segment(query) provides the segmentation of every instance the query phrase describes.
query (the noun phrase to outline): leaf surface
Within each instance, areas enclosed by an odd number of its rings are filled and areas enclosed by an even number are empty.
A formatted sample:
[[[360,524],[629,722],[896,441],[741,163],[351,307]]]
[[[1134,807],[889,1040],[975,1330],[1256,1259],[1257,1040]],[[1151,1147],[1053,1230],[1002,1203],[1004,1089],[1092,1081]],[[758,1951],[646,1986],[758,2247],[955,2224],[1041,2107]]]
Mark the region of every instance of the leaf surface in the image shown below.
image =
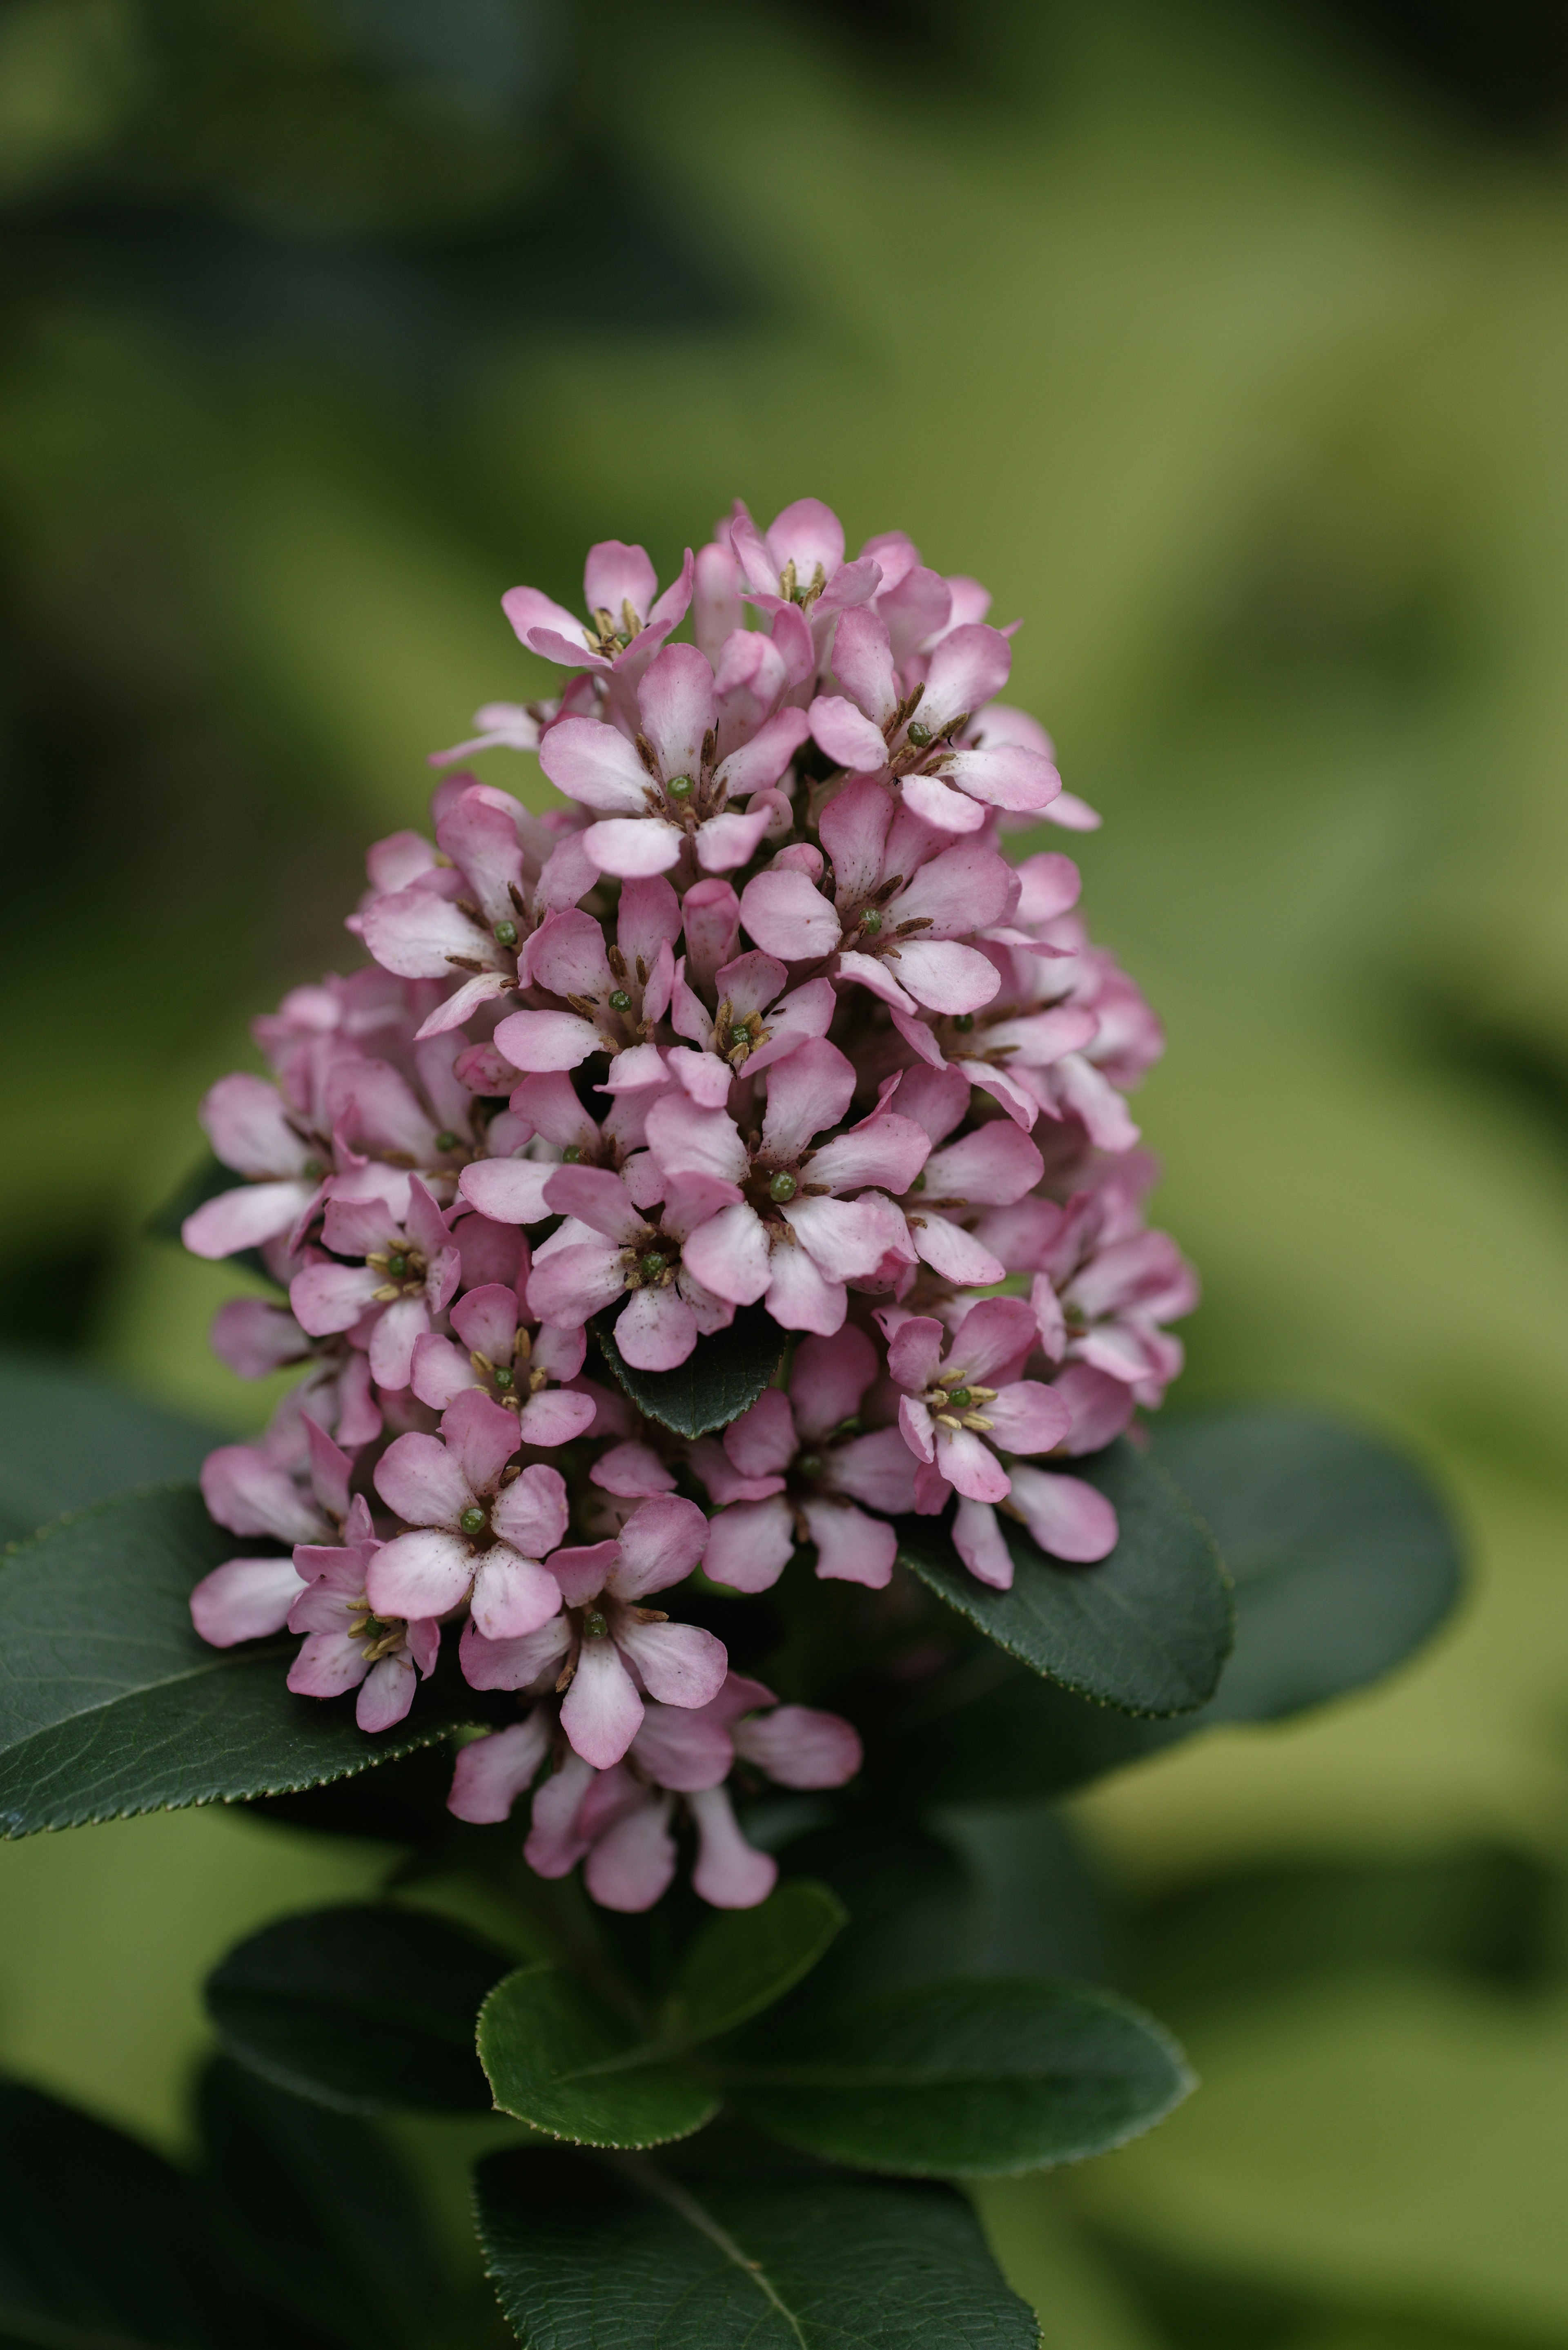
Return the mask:
[[[780,2175],[678,2176],[651,2162],[518,2151],[486,2158],[476,2173],[479,2226],[490,2272],[507,2316],[526,2350],[643,2350],[656,2343],[685,2350],[1036,2350],[1038,2329],[1033,2314],[1002,2281],[969,2206],[947,2188],[888,2184],[815,2168]]]
[[[195,1478],[205,1455],[222,1438],[129,1394],[110,1381],[66,1363],[20,1352],[0,1351],[0,1543],[23,1540],[52,1520],[135,1487],[166,1480]]]
[[[374,1738],[357,1730],[352,1698],[327,1702],[292,1695],[285,1678],[298,1642],[292,1635],[220,1651],[201,1641],[189,1620],[189,1594],[199,1577],[244,1545],[211,1522],[194,1489],[174,1487],[123,1496],[56,1523],[0,1561],[0,1832],[10,1837],[151,1811],[300,1789],[347,1776],[440,1740],[458,1726],[483,1720],[483,1710],[448,1659],[446,1670],[419,1691],[408,1720]]]
[[[640,1371],[628,1365],[617,1348],[608,1319],[602,1317],[591,1325],[599,1347],[618,1382],[643,1414],[680,1434],[692,1439],[727,1425],[752,1406],[770,1384],[783,1358],[787,1336],[761,1305],[738,1309],[729,1328],[700,1339],[685,1363],[667,1372]]]
[[[487,1995],[510,1968],[506,1954],[433,1916],[389,1905],[354,1904],[285,1918],[234,1948],[206,1980],[205,2005],[224,2047],[239,2061],[285,2090],[348,2113],[487,2111],[492,2101],[474,2049],[475,2022]]]
[[[1179,2049],[1155,2021],[1109,1992],[1022,1978],[959,1981],[915,1987],[827,2010],[805,2006],[788,2042],[755,2033],[722,2068],[727,2098],[752,2123],[823,2158],[916,2176],[981,2176],[1040,2168],[1103,2152],[1150,2128],[1189,2093],[1193,2082]]]
[[[719,2109],[713,2088],[695,2078],[667,2048],[649,2043],[575,1979],[549,1966],[519,1969],[499,1984],[486,2002],[479,2021],[478,2050],[498,2107],[554,2137],[596,2147],[639,2148],[676,2140],[701,2127]]]
[[[1212,1697],[1231,1641],[1231,1598],[1213,1538],[1168,1475],[1122,1439],[1098,1456],[1072,1463],[1072,1471],[1104,1492],[1116,1508],[1121,1534],[1116,1550],[1097,1565],[1066,1565],[1042,1554],[1022,1525],[1004,1515],[998,1517],[1014,1562],[1013,1586],[1005,1592],[990,1589],[968,1573],[941,1520],[909,1516],[898,1523],[900,1556],[917,1575],[1009,1653],[1064,1687],[1129,1713],[1165,1716],[1190,1711]]]
[[[704,1923],[683,1957],[670,2004],[669,2027],[672,2038],[692,2043],[723,2034],[782,1998],[822,1959],[846,1920],[844,1906],[826,1886],[801,1877],[781,1884],[764,1902],[751,1909],[715,1913]]]

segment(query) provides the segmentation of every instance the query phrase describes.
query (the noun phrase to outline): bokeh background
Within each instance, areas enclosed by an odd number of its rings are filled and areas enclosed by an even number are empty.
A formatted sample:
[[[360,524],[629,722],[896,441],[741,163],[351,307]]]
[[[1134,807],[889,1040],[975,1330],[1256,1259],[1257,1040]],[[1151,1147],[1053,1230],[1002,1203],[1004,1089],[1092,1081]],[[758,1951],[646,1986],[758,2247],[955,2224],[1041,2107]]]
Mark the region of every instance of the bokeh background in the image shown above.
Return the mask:
[[[665,576],[738,491],[762,518],[807,491],[836,505],[854,542],[895,524],[1024,616],[1013,675],[1106,829],[1081,845],[1089,910],[1167,1016],[1171,1047],[1140,1112],[1168,1170],[1158,1206],[1205,1273],[1186,1396],[1287,1395],[1363,1418],[1426,1459],[1469,1527],[1475,1577],[1462,1619],[1392,1684],[1289,1729],[1226,1731],[1110,1782],[1071,1807],[1113,1936],[1108,1964],[1184,2034],[1206,2085],[1165,2129],[1073,2175],[986,2191],[996,2242],[1060,2350],[1491,2350],[1568,2342],[1568,13],[1558,1],[826,0],[602,10],[510,0],[12,0],[0,13],[0,1340],[95,1362],[151,1400],[225,1430],[253,1428],[267,1404],[208,1360],[205,1324],[239,1279],[147,1238],[146,1220],[197,1153],[200,1091],[249,1055],[244,1022],[287,985],[342,962],[365,840],[422,817],[429,749],[461,738],[475,704],[544,686],[497,608],[518,580],[571,600],[588,540],[643,540]],[[202,2035],[195,1985],[229,1939],[280,1909],[369,1887],[378,1856],[221,1813],[187,1813],[0,1847],[0,2063],[173,2144]],[[535,775],[492,754],[491,775],[530,794]]]

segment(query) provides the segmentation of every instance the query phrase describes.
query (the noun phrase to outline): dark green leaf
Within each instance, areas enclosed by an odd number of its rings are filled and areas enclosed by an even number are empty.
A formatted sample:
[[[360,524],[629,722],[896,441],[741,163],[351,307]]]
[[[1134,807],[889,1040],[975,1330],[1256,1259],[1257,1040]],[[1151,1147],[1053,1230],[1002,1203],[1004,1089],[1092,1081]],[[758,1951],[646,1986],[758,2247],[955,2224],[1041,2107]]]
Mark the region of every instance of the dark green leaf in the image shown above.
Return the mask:
[[[492,2102],[473,2048],[475,2022],[486,1996],[510,1967],[506,1955],[434,1916],[386,1905],[348,1905],[284,1918],[234,1948],[208,1978],[204,1991],[208,2011],[226,2050],[250,2068],[286,2090],[344,2111],[364,2113],[398,2109],[447,2112],[486,2111]]]
[[[767,1900],[753,1909],[716,1913],[704,1923],[683,1957],[670,2004],[668,2026],[670,2038],[691,2043],[724,2033],[779,2000],[819,1961],[846,1921],[846,1908],[826,1887],[798,1877],[777,1887]]]
[[[152,1237],[179,1244],[184,1221],[210,1200],[242,1186],[244,1180],[211,1153],[196,1163],[174,1191],[149,1218],[145,1230]],[[224,1261],[231,1266],[244,1270],[278,1287],[259,1248],[250,1248],[235,1253]]]
[[[1174,1419],[1158,1429],[1155,1449],[1159,1459],[1213,1530],[1237,1588],[1237,1646],[1205,1721],[1274,1721],[1379,1679],[1417,1648],[1453,1608],[1462,1586],[1462,1563],[1456,1532],[1433,1488],[1412,1465],[1374,1438],[1292,1408],[1250,1406]]]
[[[600,1348],[617,1380],[642,1413],[679,1434],[692,1439],[725,1426],[746,1410],[770,1385],[784,1355],[787,1336],[761,1305],[737,1309],[732,1326],[699,1341],[685,1363],[668,1372],[639,1371],[627,1365],[616,1347],[608,1320],[602,1317],[592,1326]]]
[[[1003,1515],[1000,1519],[1014,1564],[1014,1583],[1008,1592],[991,1590],[968,1573],[940,1520],[912,1517],[898,1522],[900,1556],[923,1580],[1006,1650],[1039,1672],[1086,1696],[1132,1713],[1158,1716],[1188,1712],[1212,1696],[1231,1641],[1230,1595],[1212,1538],[1166,1473],[1122,1439],[1101,1454],[1072,1464],[1073,1472],[1098,1487],[1117,1510],[1121,1535],[1111,1556],[1096,1565],[1064,1565],[1040,1553],[1022,1525]]]
[[[823,2170],[682,2178],[646,2161],[519,2151],[486,2158],[476,2173],[479,2223],[488,2265],[503,2305],[525,2350],[645,2350],[656,2343],[684,2350],[1035,2350],[1039,2331],[1032,2311],[1004,2284],[969,2207],[949,2189],[888,2184]]]
[[[52,1519],[139,1486],[176,1478],[193,1478],[219,1437],[127,1394],[112,1382],[64,1363],[10,1351],[0,1353],[0,1543],[24,1539]]]
[[[991,1979],[917,1987],[825,2012],[804,2002],[785,2040],[772,2018],[722,2070],[727,2095],[740,2113],[761,2127],[826,2158],[912,2175],[986,2176],[1034,2169],[1100,2153],[1153,2126],[1193,2085],[1179,2048],[1152,2019],[1107,1992],[1027,1979]]]
[[[662,2047],[656,2046],[621,2020],[580,1983],[552,1967],[541,1966],[516,1970],[493,1991],[480,2017],[477,2044],[498,2108],[557,2138],[600,2147],[637,2148],[679,2139],[701,2127],[718,2109],[718,2099]]]
[[[188,1595],[201,1575],[244,1545],[212,1523],[193,1489],[170,1488],[120,1498],[66,1519],[11,1552],[0,1565],[0,1829],[7,1837],[199,1803],[299,1789],[349,1775],[442,1739],[455,1727],[485,1718],[451,1657],[401,1725],[371,1738],[355,1727],[352,1698],[328,1702],[291,1695],[285,1678],[298,1642],[291,1636],[219,1651],[202,1642],[190,1623]]]
[[[198,2106],[208,2159],[206,2175],[218,2230],[252,2291],[313,2337],[354,2350],[389,2350],[421,2339],[439,2314],[444,2283],[421,2208],[380,2135],[371,2124],[289,2095],[222,2057],[207,2068]]]
[[[202,2204],[191,2180],[152,2150],[34,2089],[0,2083],[0,2340],[53,2350],[120,2350],[120,2345],[149,2343],[165,2350],[274,2350],[277,2334],[261,2321],[211,2234]]]
[[[1462,1584],[1458,1541],[1439,1502],[1417,1471],[1374,1439],[1289,1408],[1241,1407],[1174,1419],[1159,1429],[1156,1449],[1220,1539],[1234,1585],[1237,1641],[1215,1699],[1196,1711],[1168,1722],[1128,1719],[981,1653],[903,1707],[872,1758],[879,1786],[909,1802],[1004,1800],[1064,1792],[1222,1721],[1282,1719],[1375,1679],[1418,1646],[1452,1608]]]

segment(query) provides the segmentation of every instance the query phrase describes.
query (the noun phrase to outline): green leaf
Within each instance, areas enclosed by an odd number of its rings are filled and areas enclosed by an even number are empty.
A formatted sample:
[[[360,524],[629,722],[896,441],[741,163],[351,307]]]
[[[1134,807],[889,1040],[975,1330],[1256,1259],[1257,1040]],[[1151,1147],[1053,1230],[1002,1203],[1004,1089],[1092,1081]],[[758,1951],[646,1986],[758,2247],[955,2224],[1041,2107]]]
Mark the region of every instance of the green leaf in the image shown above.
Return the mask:
[[[221,1438],[129,1395],[109,1380],[39,1356],[0,1351],[0,1543],[25,1539],[50,1520],[140,1485],[197,1474],[204,1456]]]
[[[915,1573],[1003,1648],[1039,1672],[1082,1694],[1130,1713],[1160,1716],[1189,1712],[1213,1696],[1233,1629],[1229,1592],[1213,1539],[1168,1475],[1124,1439],[1092,1459],[1072,1462],[1072,1471],[1104,1492],[1117,1510],[1121,1535],[1111,1555],[1097,1565],[1064,1565],[1039,1551],[1022,1525],[1002,1514],[1000,1522],[1014,1562],[1014,1585],[1006,1592],[991,1590],[969,1574],[940,1520],[909,1516],[898,1523],[899,1555]]]
[[[506,1954],[433,1916],[389,1905],[356,1904],[283,1918],[234,1948],[206,1980],[207,2010],[225,2048],[249,2068],[285,2089],[346,2112],[369,2113],[398,2109],[436,2112],[485,2111],[492,2102],[473,2047],[475,2022],[487,1995],[509,1969]]]
[[[690,2043],[723,2034],[783,1997],[820,1960],[846,1920],[845,1907],[826,1887],[805,1879],[793,1879],[777,1887],[766,1901],[752,1909],[717,1913],[705,1922],[683,1957],[669,2005],[668,2028],[670,2038]]]
[[[1158,1430],[1156,1451],[1218,1536],[1235,1586],[1236,1641],[1216,1697],[1206,1706],[1173,1721],[1138,1721],[1106,1710],[981,1652],[905,1704],[875,1751],[871,1764],[879,1788],[909,1803],[1009,1800],[1064,1792],[1220,1721],[1283,1719],[1379,1678],[1421,1644],[1453,1607],[1462,1584],[1457,1537],[1438,1497],[1417,1471],[1375,1439],[1293,1409],[1239,1407],[1174,1419]]]
[[[826,2158],[910,2175],[982,2176],[1027,2170],[1083,2158],[1123,2143],[1161,2120],[1194,2085],[1179,2048],[1152,2019],[1108,1992],[1028,1979],[992,1979],[915,1987],[826,2011],[803,2005],[787,2041],[756,2036],[722,2068],[727,2095],[741,2115],[791,2143]]]
[[[1156,1435],[1156,1454],[1213,1530],[1237,1588],[1237,1644],[1206,1721],[1279,1720],[1376,1679],[1410,1655],[1452,1611],[1462,1587],[1462,1561],[1456,1532],[1431,1484],[1404,1458],[1365,1433],[1287,1407],[1250,1406],[1171,1419]]]
[[[313,2338],[355,2350],[381,2350],[422,2340],[440,2315],[444,2282],[422,2210],[382,2137],[370,2123],[295,2097],[221,2057],[205,2071],[199,2095],[199,2116],[207,2155],[206,2179],[220,2235],[253,2292]]]
[[[203,1644],[190,1624],[189,1595],[197,1579],[244,1545],[212,1523],[193,1489],[170,1488],[122,1497],[65,1519],[9,1553],[0,1566],[0,1832],[8,1837],[162,1809],[305,1788],[349,1775],[439,1741],[459,1726],[483,1721],[485,1709],[462,1681],[453,1656],[431,1685],[421,1687],[407,1721],[372,1738],[357,1730],[350,1699],[327,1702],[289,1693],[285,1678],[298,1642],[291,1635],[222,1651]]]
[[[753,1405],[771,1383],[784,1356],[787,1335],[761,1305],[738,1309],[730,1327],[700,1339],[685,1363],[667,1372],[640,1371],[626,1364],[615,1344],[608,1320],[602,1317],[592,1325],[597,1343],[617,1380],[642,1413],[680,1435],[692,1439],[727,1425]]]
[[[701,2127],[718,2110],[718,2097],[674,2058],[668,2045],[656,2044],[624,2022],[579,1982],[550,1966],[520,1969],[507,1977],[488,1998],[479,2020],[478,2049],[498,2107],[554,2137],[598,2147],[638,2148],[679,2139]]]
[[[35,2089],[0,2082],[0,2341],[53,2350],[124,2350],[124,2345],[148,2344],[164,2350],[275,2350],[277,2333],[265,2324],[213,2237],[193,2182],[151,2149]]]
[[[813,2168],[770,2176],[740,2168],[687,2178],[637,2158],[611,2159],[522,2150],[487,2158],[477,2168],[478,2220],[488,2267],[504,2308],[525,2350],[642,2350],[658,2342],[688,2350],[1035,2350],[1039,2332],[1033,2314],[1003,2282],[968,2205],[950,2189],[873,2181]]]

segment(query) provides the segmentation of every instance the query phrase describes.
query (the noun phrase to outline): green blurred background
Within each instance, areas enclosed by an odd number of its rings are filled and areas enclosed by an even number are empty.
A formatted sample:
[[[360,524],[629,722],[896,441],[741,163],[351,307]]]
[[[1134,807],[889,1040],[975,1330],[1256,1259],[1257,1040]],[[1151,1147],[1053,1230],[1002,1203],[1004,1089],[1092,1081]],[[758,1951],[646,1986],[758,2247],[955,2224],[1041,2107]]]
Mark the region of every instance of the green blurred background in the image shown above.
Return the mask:
[[[146,1240],[144,1220],[195,1156],[201,1089],[249,1055],[244,1022],[289,984],[341,962],[366,839],[422,818],[429,749],[461,738],[475,704],[545,683],[500,617],[500,591],[527,580],[573,602],[587,541],[642,539],[665,574],[739,491],[761,517],[808,491],[838,507],[852,540],[897,525],[1024,616],[1014,676],[1106,827],[1082,846],[1088,910],[1168,1018],[1171,1047],[1141,1110],[1168,1170],[1158,1207],[1205,1274],[1184,1396],[1290,1395],[1364,1417],[1428,1461],[1469,1528],[1476,1575],[1463,1619],[1391,1685],[1291,1729],[1224,1731],[1109,1783],[1072,1807],[1120,1933],[1118,1975],[1183,2033],[1206,2085],[1165,2129],[1066,2178],[999,2186],[981,2200],[1052,2350],[1428,2350],[1568,2342],[1568,9],[1511,0],[1364,0],[1227,8],[1192,0],[869,0],[599,11],[522,0],[12,0],[0,13],[0,753],[5,796],[0,1339],[92,1359],[150,1399],[237,1430],[267,1406],[206,1357],[205,1324],[239,1279]],[[179,2141],[204,1966],[251,1923],[373,1882],[374,1854],[208,1811],[0,1848],[0,2061],[134,2126]],[[492,754],[493,776],[532,794],[537,777]]]

